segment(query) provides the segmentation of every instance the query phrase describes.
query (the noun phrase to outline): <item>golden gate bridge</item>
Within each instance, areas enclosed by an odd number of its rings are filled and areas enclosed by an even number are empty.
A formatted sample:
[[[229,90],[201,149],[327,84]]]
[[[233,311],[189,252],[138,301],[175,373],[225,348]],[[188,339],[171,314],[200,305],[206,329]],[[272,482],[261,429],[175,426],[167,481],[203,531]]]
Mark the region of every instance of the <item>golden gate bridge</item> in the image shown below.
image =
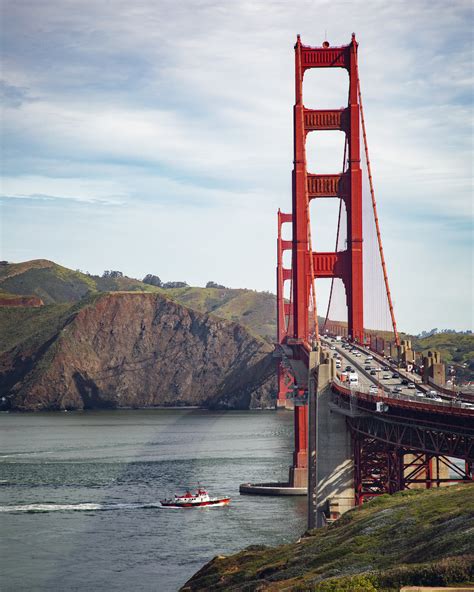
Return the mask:
[[[276,495],[308,493],[308,524],[313,527],[335,519],[348,509],[375,496],[414,487],[437,487],[454,482],[473,481],[474,455],[474,406],[470,396],[443,388],[444,368],[437,352],[429,352],[422,364],[423,381],[413,373],[416,357],[409,340],[401,340],[398,333],[383,248],[368,146],[358,64],[358,45],[354,33],[348,45],[333,47],[326,41],[319,47],[304,46],[298,35],[295,50],[294,157],[291,212],[278,211],[277,257],[277,322],[278,406],[287,406],[289,401],[294,410],[294,453],[287,483],[242,484],[241,493]],[[348,71],[348,105],[338,109],[316,109],[305,107],[303,100],[303,83],[305,71],[322,68],[340,68]],[[345,137],[341,171],[328,174],[307,171],[307,135],[339,130]],[[313,250],[310,209],[312,200],[339,199],[339,211],[333,252],[322,252]],[[325,317],[318,316],[317,280],[330,279],[331,284]],[[291,226],[291,239],[282,238],[284,225]],[[291,252],[291,267],[284,267],[284,255]],[[357,374],[357,380],[348,383],[347,375]]]

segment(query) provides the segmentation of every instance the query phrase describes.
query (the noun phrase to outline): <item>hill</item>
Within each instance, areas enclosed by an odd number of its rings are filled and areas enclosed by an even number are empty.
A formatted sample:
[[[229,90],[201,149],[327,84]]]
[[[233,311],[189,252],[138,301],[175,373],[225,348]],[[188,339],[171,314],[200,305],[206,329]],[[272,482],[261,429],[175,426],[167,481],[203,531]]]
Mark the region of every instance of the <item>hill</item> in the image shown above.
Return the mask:
[[[275,295],[267,292],[261,292],[245,289],[188,287],[186,288],[168,289],[164,291],[166,295],[180,303],[200,312],[212,314],[231,321],[240,323],[247,327],[254,335],[259,335],[270,341],[275,340],[276,330],[276,302]]]
[[[272,347],[262,339],[254,337],[241,325],[194,311],[158,294],[117,292],[91,295],[77,303],[53,305],[27,309],[7,307],[0,312],[1,345],[0,364],[0,395],[3,409],[50,410],[114,407],[141,407],[163,405],[245,408],[270,406],[276,386]]]
[[[42,299],[45,304],[53,304],[71,302],[76,302],[88,294],[93,292],[116,291],[141,291],[157,293],[158,289],[134,279],[125,277],[119,278],[102,278],[98,276],[93,276],[72,270],[47,260],[40,259],[15,264],[15,263],[1,264],[0,269],[0,290],[13,294],[22,295],[35,295]]]
[[[474,575],[474,485],[460,485],[441,489],[408,491],[389,496],[385,495],[347,513],[331,526],[311,531],[296,543],[277,547],[254,546],[228,557],[218,556],[205,566],[187,582],[180,592],[238,591],[387,592],[399,591],[401,585],[446,585],[472,582]]]
[[[469,334],[450,332],[452,333],[440,333],[432,335],[428,337],[420,338],[412,337],[412,343],[414,348],[419,351],[435,350],[440,351],[442,359],[447,363],[467,364],[474,363],[474,334]]]
[[[135,291],[161,294],[201,313],[211,313],[224,319],[241,323],[255,335],[261,336],[272,342],[276,334],[275,307],[275,298],[273,294],[244,289],[188,287],[166,289],[153,286],[129,277],[99,277],[72,270],[47,260],[40,259],[14,264],[0,264],[0,291],[15,295],[34,295],[42,299],[45,304],[75,303],[92,292]]]

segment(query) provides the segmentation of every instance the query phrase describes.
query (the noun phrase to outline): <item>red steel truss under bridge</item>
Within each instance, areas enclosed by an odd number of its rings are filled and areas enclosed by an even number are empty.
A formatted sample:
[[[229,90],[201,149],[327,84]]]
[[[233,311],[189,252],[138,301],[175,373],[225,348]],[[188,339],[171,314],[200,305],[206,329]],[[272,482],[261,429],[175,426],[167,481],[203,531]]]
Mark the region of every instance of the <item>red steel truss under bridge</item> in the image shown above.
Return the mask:
[[[444,368],[437,352],[432,352],[423,360],[418,359],[409,342],[399,339],[382,242],[369,154],[358,65],[358,45],[354,33],[349,45],[333,47],[326,41],[319,47],[304,46],[298,36],[295,48],[294,164],[292,178],[292,207],[289,213],[278,211],[277,264],[277,312],[278,406],[294,408],[294,453],[287,483],[242,484],[241,493],[278,494],[308,494],[308,525],[314,527],[335,519],[349,508],[375,496],[415,487],[439,487],[452,482],[473,480],[474,458],[474,402],[466,395],[443,388]],[[347,107],[333,109],[307,108],[303,101],[303,78],[308,69],[337,68],[347,71],[349,80]],[[310,133],[323,134],[329,131],[342,132],[344,138],[341,170],[323,174],[307,170],[307,140]],[[313,248],[311,205],[323,199],[338,200],[339,208],[333,251],[318,251]],[[319,283],[324,279],[330,283],[324,316],[318,316]],[[284,265],[285,252],[291,253],[291,265]],[[284,237],[284,230],[291,228],[291,236]]]

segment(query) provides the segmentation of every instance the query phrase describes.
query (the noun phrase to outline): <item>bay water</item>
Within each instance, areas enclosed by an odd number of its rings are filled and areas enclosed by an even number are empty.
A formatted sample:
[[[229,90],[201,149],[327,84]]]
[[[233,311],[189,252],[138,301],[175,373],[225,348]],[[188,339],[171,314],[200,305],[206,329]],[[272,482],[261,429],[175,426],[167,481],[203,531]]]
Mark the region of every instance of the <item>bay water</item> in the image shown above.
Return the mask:
[[[286,411],[238,411],[216,412],[197,409],[150,409],[85,412],[22,414],[0,413],[0,589],[5,592],[42,591],[140,591],[175,592],[205,563],[218,554],[228,554],[254,544],[272,545],[292,541],[302,534],[306,525],[306,498],[239,496],[239,483],[286,480],[292,452],[293,413]],[[161,508],[159,500],[200,484],[213,496],[230,495],[233,501],[226,507],[178,509]]]

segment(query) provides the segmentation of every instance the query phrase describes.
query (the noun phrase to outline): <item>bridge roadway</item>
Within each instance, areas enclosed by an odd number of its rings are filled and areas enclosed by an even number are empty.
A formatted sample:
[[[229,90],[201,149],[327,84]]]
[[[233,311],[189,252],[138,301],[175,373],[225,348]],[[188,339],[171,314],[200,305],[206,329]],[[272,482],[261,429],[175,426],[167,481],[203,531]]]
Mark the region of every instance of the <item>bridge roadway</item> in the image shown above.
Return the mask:
[[[371,438],[406,452],[412,451],[432,455],[439,455],[462,459],[469,465],[474,461],[474,409],[472,405],[451,399],[444,399],[436,394],[436,400],[429,397],[418,388],[402,388],[400,378],[392,378],[392,369],[378,360],[370,360],[370,368],[381,368],[375,377],[365,368],[368,355],[357,356],[357,349],[349,351],[340,343],[324,339],[325,350],[340,356],[342,369],[347,365],[353,366],[359,376],[359,385],[352,385],[335,377],[331,382],[332,395],[329,404],[331,410],[346,417],[348,427],[355,438]],[[384,379],[382,374],[390,374],[390,378]],[[396,385],[401,392],[393,392]],[[471,478],[472,469],[467,469]],[[370,389],[375,385],[378,390]]]
[[[370,386],[376,386],[378,390],[376,394],[380,397],[396,398],[398,401],[402,396],[407,400],[435,407],[444,413],[449,413],[456,409],[474,412],[474,405],[461,401],[457,401],[436,390],[436,401],[431,397],[429,392],[433,393],[435,388],[422,384],[419,376],[399,369],[372,352],[360,346],[356,346],[327,338],[321,340],[332,357],[339,356],[341,361],[341,367],[338,371],[342,373],[349,364],[357,373],[359,377],[359,386],[353,386],[351,390],[368,394]],[[408,380],[412,388],[402,384],[402,380]],[[375,376],[369,373],[374,370],[378,373]],[[370,361],[366,361],[369,356],[373,357]],[[351,350],[347,349],[347,345],[351,345]],[[370,365],[371,370],[365,370]],[[383,375],[391,377],[385,379]],[[394,378],[394,373],[399,376]],[[394,393],[396,387],[398,392]],[[341,386],[350,386],[346,384]]]

